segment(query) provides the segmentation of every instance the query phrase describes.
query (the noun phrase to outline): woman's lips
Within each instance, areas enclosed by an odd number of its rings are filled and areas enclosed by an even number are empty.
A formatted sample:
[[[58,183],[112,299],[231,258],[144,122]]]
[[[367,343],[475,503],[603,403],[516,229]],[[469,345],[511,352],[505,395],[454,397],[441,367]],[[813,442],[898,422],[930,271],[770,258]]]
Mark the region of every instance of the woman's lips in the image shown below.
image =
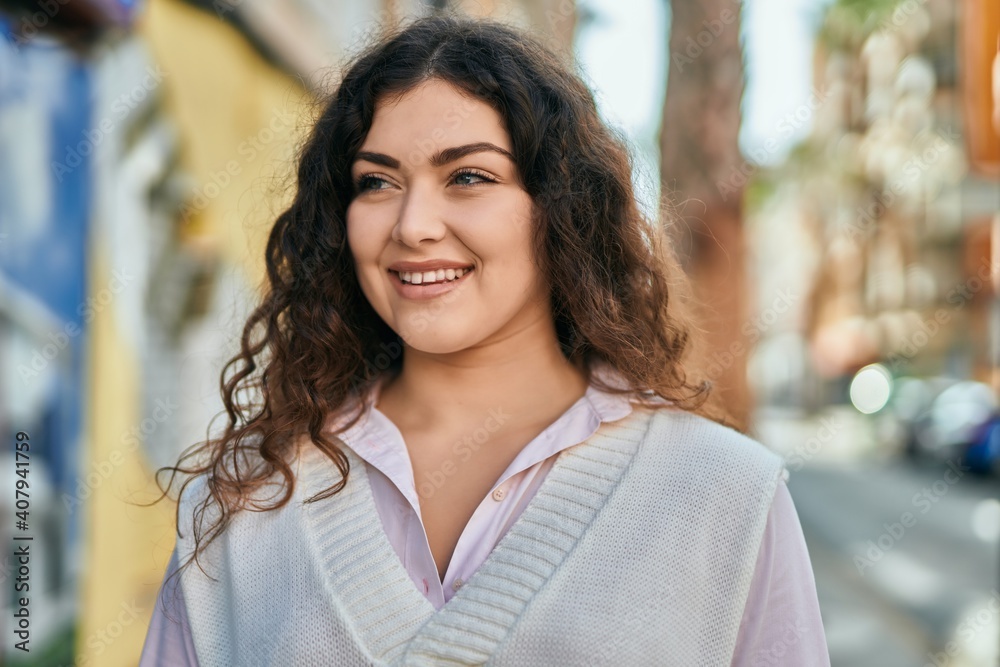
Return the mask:
[[[475,271],[474,267],[469,269],[459,278],[449,281],[438,282],[429,284],[416,284],[404,283],[397,272],[389,270],[390,280],[396,291],[401,297],[414,300],[428,300],[452,291],[465,282]]]

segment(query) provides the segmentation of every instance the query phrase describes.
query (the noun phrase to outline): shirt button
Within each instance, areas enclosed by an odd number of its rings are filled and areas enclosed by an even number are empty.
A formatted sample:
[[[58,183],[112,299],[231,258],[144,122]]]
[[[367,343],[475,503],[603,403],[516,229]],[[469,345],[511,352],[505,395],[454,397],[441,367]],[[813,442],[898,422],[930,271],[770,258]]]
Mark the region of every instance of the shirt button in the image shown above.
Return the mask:
[[[453,589],[457,591],[459,589],[460,589],[463,584],[463,582],[461,578],[457,578],[453,583]]]
[[[501,501],[505,498],[506,494],[506,490],[501,487],[494,490],[492,494],[493,499],[497,501]]]

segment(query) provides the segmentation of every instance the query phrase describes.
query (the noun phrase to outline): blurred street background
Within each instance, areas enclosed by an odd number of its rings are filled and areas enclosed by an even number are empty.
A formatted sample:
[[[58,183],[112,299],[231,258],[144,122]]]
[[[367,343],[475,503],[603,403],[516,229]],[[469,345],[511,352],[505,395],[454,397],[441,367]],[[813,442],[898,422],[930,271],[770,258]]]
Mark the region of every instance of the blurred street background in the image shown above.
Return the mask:
[[[711,347],[710,374],[742,429],[787,458],[792,492],[812,560],[834,667],[1000,666],[1000,28],[998,0],[128,0],[0,0],[0,426],[5,452],[0,463],[1,662],[19,666],[135,666],[174,539],[174,504],[138,507],[159,495],[152,473],[210,434],[220,413],[219,376],[263,281],[263,245],[271,225],[292,194],[295,149],[344,62],[381,27],[443,10],[493,17],[530,28],[577,67],[594,92],[602,114],[632,145],[637,192],[647,214],[671,216],[667,230],[698,290]],[[30,654],[16,648],[16,536],[32,536]],[[15,491],[20,479],[30,484],[30,512],[21,528]],[[16,466],[17,433],[30,442],[30,469]]]

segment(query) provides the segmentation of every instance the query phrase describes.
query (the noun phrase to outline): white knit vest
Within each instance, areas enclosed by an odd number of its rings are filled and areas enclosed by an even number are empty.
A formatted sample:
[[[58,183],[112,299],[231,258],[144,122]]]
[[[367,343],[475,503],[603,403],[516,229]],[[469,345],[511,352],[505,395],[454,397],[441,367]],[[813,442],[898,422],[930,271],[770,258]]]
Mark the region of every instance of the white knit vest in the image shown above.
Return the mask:
[[[362,459],[345,447],[352,466],[345,489],[330,498],[304,505],[301,501],[339,481],[338,468],[314,447],[299,459],[295,494],[280,510],[241,512],[199,560],[214,582],[192,562],[180,576],[200,666],[291,667],[377,665],[488,665],[518,667],[684,665],[729,666],[772,498],[784,469],[783,460],[758,442],[710,420],[669,407],[655,410],[637,407],[627,418],[603,424],[587,441],[563,451],[526,509],[484,562],[439,612],[414,585],[381,526]],[[182,538],[178,538],[178,555],[183,563],[192,551],[191,512],[204,494],[203,478],[198,478],[181,498]]]

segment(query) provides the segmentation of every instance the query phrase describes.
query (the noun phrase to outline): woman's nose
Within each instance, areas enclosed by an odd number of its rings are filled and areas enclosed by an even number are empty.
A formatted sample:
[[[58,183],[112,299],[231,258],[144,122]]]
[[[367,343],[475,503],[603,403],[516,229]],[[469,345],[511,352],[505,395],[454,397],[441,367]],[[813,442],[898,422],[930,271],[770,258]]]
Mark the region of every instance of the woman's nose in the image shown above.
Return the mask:
[[[392,234],[393,240],[408,246],[415,247],[424,241],[440,240],[447,230],[441,215],[442,209],[439,199],[429,186],[422,186],[418,185],[410,187],[403,198]]]

